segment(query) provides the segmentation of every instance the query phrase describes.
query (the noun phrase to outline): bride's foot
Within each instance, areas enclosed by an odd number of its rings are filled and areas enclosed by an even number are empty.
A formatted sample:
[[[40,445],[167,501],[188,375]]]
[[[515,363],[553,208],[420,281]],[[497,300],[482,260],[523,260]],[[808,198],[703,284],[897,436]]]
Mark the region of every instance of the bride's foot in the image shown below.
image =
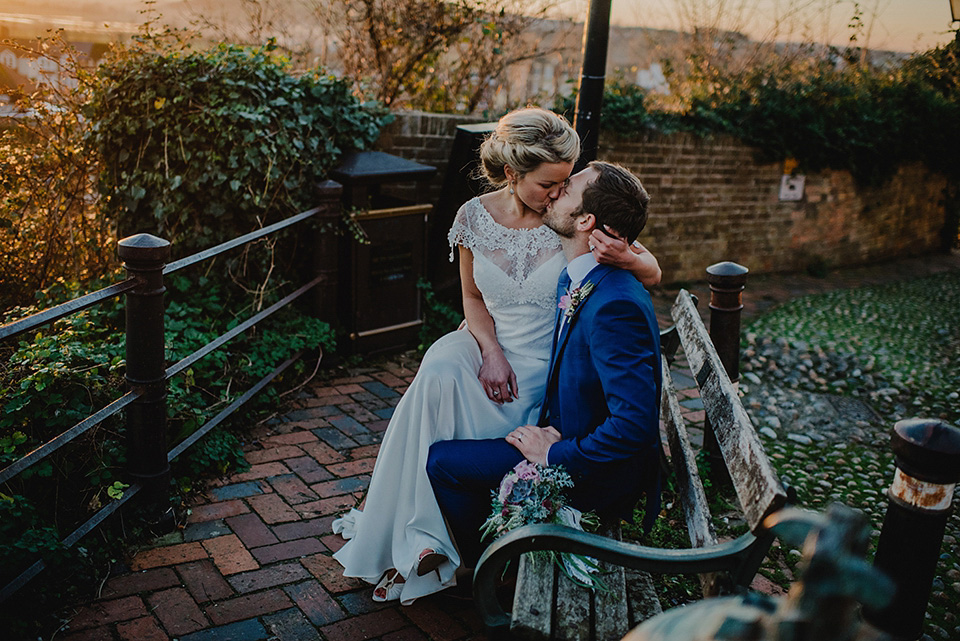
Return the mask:
[[[392,569],[386,572],[374,589],[372,597],[373,601],[380,602],[394,601],[399,599],[402,591],[405,580],[400,574],[398,570]]]
[[[448,557],[430,548],[426,548],[420,553],[416,570],[417,576],[424,576],[437,569],[442,564],[448,560]]]

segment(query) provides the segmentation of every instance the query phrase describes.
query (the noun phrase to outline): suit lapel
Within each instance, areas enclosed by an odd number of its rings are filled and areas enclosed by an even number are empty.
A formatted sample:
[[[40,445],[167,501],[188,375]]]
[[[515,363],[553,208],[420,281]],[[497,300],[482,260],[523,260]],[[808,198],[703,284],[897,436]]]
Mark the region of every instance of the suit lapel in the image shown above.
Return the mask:
[[[606,265],[598,265],[581,281],[581,288],[588,282],[594,284],[591,289],[579,302],[567,322],[561,325],[559,336],[555,337],[551,358],[547,386],[548,395],[553,389],[556,373],[559,368],[559,362],[572,330],[586,301],[597,289],[603,279],[614,268]],[[557,323],[561,322],[565,312],[558,309]]]

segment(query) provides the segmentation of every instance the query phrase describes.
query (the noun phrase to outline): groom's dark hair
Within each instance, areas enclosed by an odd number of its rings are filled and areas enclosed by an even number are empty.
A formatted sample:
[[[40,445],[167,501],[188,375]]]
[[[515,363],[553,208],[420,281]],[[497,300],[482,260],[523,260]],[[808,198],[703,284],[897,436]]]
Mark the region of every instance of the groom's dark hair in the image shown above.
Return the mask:
[[[604,225],[608,226],[629,243],[633,242],[644,228],[647,218],[647,209],[650,198],[639,179],[622,166],[601,161],[592,161],[587,165],[598,173],[597,178],[589,183],[584,189],[580,211],[593,214],[596,219],[596,228],[605,231]]]

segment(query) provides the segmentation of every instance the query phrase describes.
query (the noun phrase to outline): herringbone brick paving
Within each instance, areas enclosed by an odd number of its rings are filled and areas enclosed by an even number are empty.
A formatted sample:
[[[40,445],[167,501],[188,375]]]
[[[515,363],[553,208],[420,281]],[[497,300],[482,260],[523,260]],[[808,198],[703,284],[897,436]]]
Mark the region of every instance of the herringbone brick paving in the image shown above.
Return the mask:
[[[250,470],[213,482],[192,502],[184,528],[143,548],[129,560],[129,571],[107,581],[98,600],[77,607],[57,641],[251,641],[269,638],[282,641],[357,641],[375,639],[386,641],[453,641],[485,638],[472,603],[441,594],[424,598],[409,607],[372,602],[370,585],[341,576],[341,567],[331,556],[345,541],[331,533],[331,522],[341,512],[361,504],[391,412],[416,372],[417,360],[406,355],[367,363],[343,377],[316,383],[303,389],[278,420],[250,430],[245,436]],[[960,257],[952,255],[838,273],[826,280],[797,276],[766,276],[747,283],[745,316],[800,294],[960,268]],[[654,302],[664,327],[675,290],[656,293]],[[695,389],[682,390],[689,419],[703,420]],[[705,310],[709,291],[701,284],[692,287]]]

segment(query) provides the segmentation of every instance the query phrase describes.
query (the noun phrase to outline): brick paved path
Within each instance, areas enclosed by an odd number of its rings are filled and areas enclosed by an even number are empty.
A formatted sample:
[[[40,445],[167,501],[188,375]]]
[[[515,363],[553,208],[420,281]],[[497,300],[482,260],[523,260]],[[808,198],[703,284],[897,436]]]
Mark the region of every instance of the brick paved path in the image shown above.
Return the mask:
[[[130,572],[108,580],[99,600],[80,607],[60,641],[109,640],[252,641],[256,639],[354,641],[378,639],[389,641],[484,639],[482,626],[471,603],[440,594],[427,597],[408,607],[371,601],[372,587],[358,580],[343,578],[340,565],[330,556],[345,542],[330,532],[333,517],[359,504],[367,487],[382,436],[393,408],[415,374],[417,360],[398,357],[351,371],[351,376],[307,386],[282,419],[250,431],[246,454],[250,470],[213,483],[191,506],[186,527],[138,552],[130,562]],[[689,412],[702,417],[698,399],[693,398]]]
[[[379,639],[384,641],[484,639],[481,625],[471,603],[440,594],[421,599],[410,607],[372,602],[371,586],[341,576],[339,564],[330,556],[344,541],[331,533],[332,518],[361,502],[390,414],[415,373],[417,360],[401,356],[349,371],[349,376],[306,386],[279,421],[250,430],[246,436],[250,471],[215,482],[193,503],[185,528],[138,552],[131,560],[129,572],[108,580],[98,600],[79,607],[57,641],[108,640],[252,641],[257,639],[352,641]],[[749,317],[765,307],[803,293],[960,268],[960,257],[955,255],[846,272],[826,280],[795,276],[748,279],[745,312]],[[692,420],[702,421],[701,405],[689,380],[685,409]],[[675,291],[654,295],[659,317],[665,320]],[[701,297],[701,310],[705,309],[709,291],[701,284],[690,288]]]

